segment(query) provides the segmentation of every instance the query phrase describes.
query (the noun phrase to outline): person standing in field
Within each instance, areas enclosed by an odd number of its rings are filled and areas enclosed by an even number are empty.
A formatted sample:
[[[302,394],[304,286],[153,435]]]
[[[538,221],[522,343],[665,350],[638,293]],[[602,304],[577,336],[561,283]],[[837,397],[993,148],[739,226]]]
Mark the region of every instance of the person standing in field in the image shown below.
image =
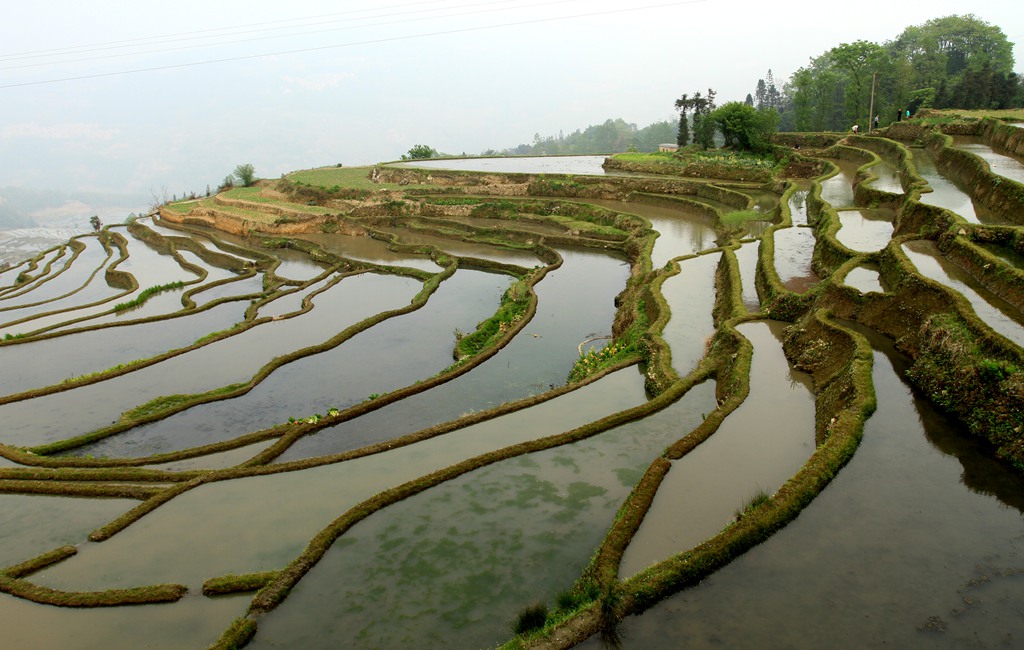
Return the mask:
[[[852,127],[852,131],[854,135],[858,134],[859,128],[860,127],[856,124],[855,123]]]

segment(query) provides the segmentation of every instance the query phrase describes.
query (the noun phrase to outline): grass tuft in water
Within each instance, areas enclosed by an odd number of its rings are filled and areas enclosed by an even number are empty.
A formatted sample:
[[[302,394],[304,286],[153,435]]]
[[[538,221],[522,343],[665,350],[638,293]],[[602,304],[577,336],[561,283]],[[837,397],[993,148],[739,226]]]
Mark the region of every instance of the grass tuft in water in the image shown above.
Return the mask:
[[[761,488],[760,487],[743,505],[734,512],[735,518],[738,521],[754,510],[764,505],[768,504],[771,500],[771,493]]]
[[[513,628],[515,634],[523,634],[543,628],[546,622],[548,614],[548,610],[546,605],[542,603],[537,603],[525,607],[518,612]]]

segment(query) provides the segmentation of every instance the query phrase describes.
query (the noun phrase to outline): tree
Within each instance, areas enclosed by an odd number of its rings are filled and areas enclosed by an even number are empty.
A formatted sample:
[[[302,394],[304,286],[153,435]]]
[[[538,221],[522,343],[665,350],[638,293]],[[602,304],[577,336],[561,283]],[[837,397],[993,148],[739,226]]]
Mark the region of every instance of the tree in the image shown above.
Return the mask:
[[[756,102],[754,104],[758,110],[765,110],[767,107],[767,86],[764,79],[759,79],[755,91]]]
[[[686,146],[689,142],[690,135],[689,132],[689,125],[687,113],[691,106],[691,101],[687,94],[683,94],[680,98],[675,101],[675,108],[680,112],[677,135],[677,144],[681,147]]]
[[[782,96],[775,83],[771,68],[767,72],[765,80],[766,86],[766,110],[779,110],[781,107]]]
[[[407,154],[401,156],[401,160],[412,160],[427,159],[436,157],[439,155],[437,151],[431,147],[426,145],[418,144],[410,148]]]
[[[99,231],[102,227],[102,222],[98,215],[93,215],[89,220],[91,225],[95,231]]]
[[[795,114],[794,130],[800,132],[812,131],[813,125],[813,76],[810,70],[806,68],[800,68],[791,78],[793,110]]]
[[[881,46],[864,40],[859,40],[853,43],[844,43],[831,49],[829,54],[835,66],[846,73],[848,82],[844,92],[847,120],[855,122],[867,116],[870,86],[869,82],[873,67],[885,56]]]
[[[254,168],[252,164],[241,164],[235,167],[234,175],[243,186],[247,187],[253,184],[255,176]]]
[[[988,24],[972,15],[940,17],[905,29],[897,38],[882,45],[861,41],[842,44],[813,59],[808,66],[797,71],[787,85],[787,104],[781,108],[787,112],[784,122],[802,130],[844,130],[867,116],[872,74],[877,73],[875,89],[875,113],[892,117],[893,111],[930,105],[939,108],[1006,108],[1021,105],[1018,77],[1013,73],[1013,47],[1000,28]],[[766,80],[765,89],[767,104],[768,84]]]
[[[726,146],[758,153],[768,152],[771,148],[770,138],[775,132],[778,122],[778,113],[773,109],[760,111],[742,102],[729,102],[710,113],[709,119],[722,133]]]
[[[699,92],[694,95],[693,101],[694,121],[693,119],[694,141],[705,149],[713,148],[714,143],[715,122],[709,116],[715,108],[714,99],[716,94],[714,90],[709,88],[706,96],[702,97]]]

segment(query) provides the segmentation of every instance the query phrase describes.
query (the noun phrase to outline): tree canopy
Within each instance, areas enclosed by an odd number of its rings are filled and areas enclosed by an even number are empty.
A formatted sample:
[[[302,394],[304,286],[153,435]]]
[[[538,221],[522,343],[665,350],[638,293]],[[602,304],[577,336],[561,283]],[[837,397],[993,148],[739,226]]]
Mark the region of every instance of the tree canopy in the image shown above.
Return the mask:
[[[775,132],[779,117],[775,110],[760,111],[744,102],[729,102],[714,110],[709,117],[723,136],[725,146],[760,153],[768,152],[771,148],[771,137]]]
[[[488,150],[483,155],[556,155],[579,154],[602,154],[622,152],[632,148],[644,152],[657,151],[660,144],[675,142],[677,137],[677,125],[672,121],[662,121],[640,128],[619,118],[607,120],[601,124],[589,126],[585,129],[575,131],[567,135],[560,133],[556,136],[542,137],[539,133],[534,135],[533,142],[500,151]]]
[[[410,160],[427,159],[436,157],[439,155],[437,150],[427,145],[418,144],[411,147],[407,153],[401,156],[401,160]]]
[[[1012,45],[1000,29],[969,14],[932,19],[919,26],[908,27],[893,40],[880,44],[860,40],[835,46],[795,72],[784,86],[780,103],[780,127],[784,130],[844,130],[854,123],[870,124],[869,108],[873,78],[875,83],[875,113],[880,115],[882,125],[893,121],[895,112],[922,107],[947,108],[1009,108],[1024,101],[1024,87],[1020,76],[1013,73]]]
[[[253,165],[248,163],[246,164],[241,164],[235,167],[234,176],[245,187],[251,186],[255,178],[255,173]]]

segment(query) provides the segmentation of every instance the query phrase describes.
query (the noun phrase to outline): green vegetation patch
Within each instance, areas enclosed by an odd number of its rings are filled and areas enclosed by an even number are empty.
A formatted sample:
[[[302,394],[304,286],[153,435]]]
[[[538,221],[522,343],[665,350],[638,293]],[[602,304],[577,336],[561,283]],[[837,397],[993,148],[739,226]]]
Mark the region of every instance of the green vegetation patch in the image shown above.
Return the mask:
[[[503,293],[498,310],[489,318],[477,324],[477,329],[472,333],[465,336],[456,331],[457,340],[454,355],[460,362],[479,353],[503,338],[519,323],[527,312],[531,303],[531,292],[528,280],[514,280],[508,289]]]
[[[610,159],[608,167],[654,174],[666,174],[699,178],[715,178],[735,180],[762,181],[769,181],[778,162],[774,155],[760,155],[747,152],[727,150],[695,150],[685,149],[678,152],[632,153],[617,154]]]
[[[329,189],[353,189],[362,190],[397,189],[405,190],[414,189],[432,189],[440,186],[426,183],[413,183],[407,184],[374,182],[371,177],[374,167],[365,166],[363,167],[328,167],[297,172],[287,175],[286,179],[294,183]]]
[[[209,596],[222,595],[243,592],[254,592],[264,587],[278,576],[279,571],[270,571],[236,575],[232,574],[210,579],[204,582],[202,590],[204,595]]]
[[[113,308],[113,312],[120,312],[139,307],[143,305],[150,298],[161,293],[175,290],[183,288],[185,284],[182,280],[174,282],[150,287],[144,290],[133,300],[115,304]]]
[[[954,414],[974,433],[986,438],[997,447],[997,454],[1024,471],[1024,420],[1020,417],[1024,409],[1024,365],[1019,354],[1015,357],[1000,353],[973,334],[970,327],[956,314],[940,314],[933,315],[923,328],[924,338],[908,376],[929,395],[930,399],[945,410]]]
[[[139,604],[174,602],[181,599],[187,592],[185,585],[168,584],[126,589],[117,589],[94,592],[68,592],[45,587],[12,577],[5,573],[0,573],[0,592],[37,603],[62,607],[112,607]]]

